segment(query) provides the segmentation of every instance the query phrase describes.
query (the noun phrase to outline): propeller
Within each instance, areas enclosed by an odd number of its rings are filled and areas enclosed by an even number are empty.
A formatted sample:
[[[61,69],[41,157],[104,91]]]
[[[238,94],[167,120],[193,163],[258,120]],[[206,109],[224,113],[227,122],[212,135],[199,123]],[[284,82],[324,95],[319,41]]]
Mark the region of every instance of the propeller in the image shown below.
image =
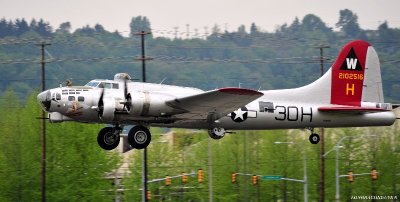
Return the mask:
[[[124,90],[123,88],[124,93],[124,97],[125,99],[123,109],[123,110],[127,109],[125,110],[130,111],[131,105],[132,105],[131,102],[131,96],[128,92],[127,82],[128,78],[124,78]]]
[[[104,98],[105,90],[106,86],[104,86],[100,87],[101,83],[99,86],[99,88],[101,88],[100,96],[99,98],[97,107],[98,115],[99,118],[103,118],[108,119],[108,118],[112,119],[111,114],[110,116],[111,111],[110,110],[112,109],[108,109],[108,107],[111,107],[114,111],[115,109],[114,103],[113,105],[112,103],[114,102],[108,103],[110,102],[104,103]],[[120,104],[123,104],[123,108],[122,111],[125,112],[129,112],[131,108],[132,104],[132,101],[130,93],[128,93],[128,84],[127,84],[129,77],[124,77],[124,83],[122,87],[124,89],[122,89],[124,96],[124,101],[121,101]],[[105,104],[107,104],[107,108],[106,107],[105,109]],[[103,117],[103,116],[107,116],[108,117]]]
[[[104,93],[105,89],[103,88],[102,88],[100,96],[98,103],[98,117],[101,118],[103,114],[104,110],[104,103],[103,99],[104,97]]]
[[[105,90],[104,86],[101,90],[101,92],[98,103],[98,117],[103,121],[107,122],[111,122],[114,120],[115,112],[115,104],[114,99],[113,99],[109,97],[105,97]]]

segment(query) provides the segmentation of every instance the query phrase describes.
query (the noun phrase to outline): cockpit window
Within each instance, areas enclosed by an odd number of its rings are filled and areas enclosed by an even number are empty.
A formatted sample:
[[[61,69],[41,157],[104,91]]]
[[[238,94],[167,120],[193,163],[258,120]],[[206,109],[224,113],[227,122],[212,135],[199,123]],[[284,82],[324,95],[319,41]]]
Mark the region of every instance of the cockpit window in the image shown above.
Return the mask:
[[[101,82],[98,86],[98,88],[114,89],[118,89],[119,87],[120,86],[116,83]]]
[[[89,82],[84,86],[94,87],[97,87],[99,84],[99,82],[91,81]]]
[[[90,81],[90,82],[85,85],[85,86],[94,87],[102,88],[111,89],[119,89],[119,84],[117,83],[102,82]]]
[[[112,87],[111,83],[104,83],[104,88],[109,89],[113,88]]]

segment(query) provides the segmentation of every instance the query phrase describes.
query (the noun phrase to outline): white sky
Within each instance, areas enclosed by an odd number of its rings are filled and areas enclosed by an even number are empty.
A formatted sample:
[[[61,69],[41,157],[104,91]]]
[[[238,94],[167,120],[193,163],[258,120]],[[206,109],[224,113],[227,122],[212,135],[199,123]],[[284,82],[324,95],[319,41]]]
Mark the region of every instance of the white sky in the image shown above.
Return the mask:
[[[88,25],[93,26],[98,23],[104,26],[106,30],[124,32],[129,33],[129,23],[132,17],[141,15],[149,18],[153,30],[167,30],[172,31],[174,27],[179,27],[180,32],[186,31],[186,24],[190,25],[191,33],[196,27],[200,33],[204,33],[204,27],[208,26],[210,30],[216,23],[223,30],[227,27],[228,31],[236,30],[239,25],[244,24],[248,30],[253,21],[263,31],[274,31],[277,26],[286,23],[290,24],[296,16],[301,20],[305,15],[311,13],[320,17],[329,27],[334,27],[339,18],[339,10],[347,8],[358,14],[360,26],[364,29],[376,29],[379,23],[387,20],[390,27],[400,27],[400,0],[271,0],[232,0],[228,1],[212,0],[111,0],[0,0],[0,18],[13,19],[24,18],[29,21],[33,18],[38,19],[42,18],[50,23],[53,28],[57,28],[63,22],[70,21],[74,29]]]

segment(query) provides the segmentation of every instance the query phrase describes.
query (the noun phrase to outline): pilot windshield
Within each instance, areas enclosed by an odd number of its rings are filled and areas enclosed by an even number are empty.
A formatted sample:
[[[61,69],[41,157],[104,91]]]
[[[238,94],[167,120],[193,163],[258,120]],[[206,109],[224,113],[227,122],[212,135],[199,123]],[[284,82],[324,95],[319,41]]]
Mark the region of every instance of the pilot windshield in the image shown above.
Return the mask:
[[[93,87],[97,87],[99,84],[100,83],[95,81],[92,81],[88,82],[85,86]]]

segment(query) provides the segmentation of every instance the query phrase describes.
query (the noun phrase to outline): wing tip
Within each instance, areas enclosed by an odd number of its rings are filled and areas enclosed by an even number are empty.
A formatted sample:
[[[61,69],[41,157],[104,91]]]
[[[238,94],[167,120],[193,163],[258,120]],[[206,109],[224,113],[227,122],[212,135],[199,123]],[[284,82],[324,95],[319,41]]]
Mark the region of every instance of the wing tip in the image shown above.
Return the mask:
[[[231,87],[228,87],[219,89],[217,90],[220,92],[232,94],[241,95],[256,95],[260,96],[264,95],[264,94],[258,91],[253,90],[249,89],[241,88]]]

